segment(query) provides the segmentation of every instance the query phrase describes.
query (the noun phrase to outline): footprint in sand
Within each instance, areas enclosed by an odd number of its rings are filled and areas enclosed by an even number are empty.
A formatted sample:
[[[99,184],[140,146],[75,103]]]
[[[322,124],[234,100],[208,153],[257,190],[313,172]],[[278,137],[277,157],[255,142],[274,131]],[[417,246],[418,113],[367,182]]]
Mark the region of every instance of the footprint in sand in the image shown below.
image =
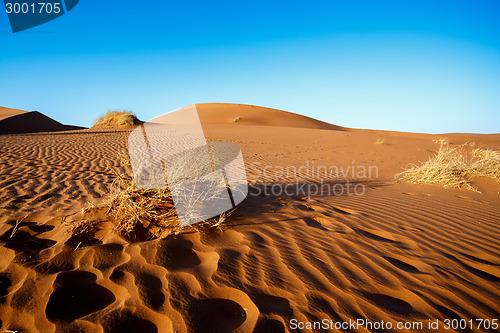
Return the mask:
[[[38,260],[33,268],[39,273],[44,274],[55,274],[60,272],[73,270],[75,267],[74,257],[75,252],[71,249],[65,248],[65,249],[53,257],[46,261],[38,262]]]
[[[108,243],[93,248],[94,253],[93,258],[94,261],[93,266],[99,270],[103,270],[114,267],[126,262],[130,259],[130,255],[123,252],[124,247],[120,244],[114,243]]]
[[[50,296],[46,309],[47,318],[52,321],[62,321],[69,322],[105,308],[115,301],[115,296],[111,291],[101,286],[96,284],[96,275],[85,271],[74,271],[70,272],[59,273],[54,284],[54,290]]]
[[[139,289],[139,294],[144,303],[149,307],[156,310],[164,304],[165,300],[165,296],[162,291],[162,283],[160,279],[154,276],[149,274],[144,273],[137,276],[136,280],[136,284]]]
[[[217,298],[211,299],[195,299],[191,302],[188,313],[190,314],[192,321],[192,331],[199,332],[227,333],[232,332],[244,323],[247,317],[245,309],[238,303],[229,299]]]
[[[199,265],[201,262],[197,254],[192,250],[193,244],[192,242],[181,238],[172,237],[158,242],[157,257],[157,264],[158,264],[172,271],[187,269]]]
[[[96,232],[99,230],[96,228],[90,227],[88,231],[83,232],[73,235],[67,239],[65,243],[67,246],[74,250],[85,247],[89,247],[102,244],[102,241],[96,238]]]
[[[286,331],[284,324],[281,321],[274,319],[261,316],[258,320],[256,325],[253,331],[253,333],[266,333],[270,332],[277,333],[285,333]]]
[[[0,304],[4,303],[5,301],[5,296],[7,296],[9,292],[8,291],[8,290],[12,283],[11,281],[6,275],[2,274],[1,276],[0,274]]]
[[[24,230],[19,230],[27,225],[19,224],[18,226],[14,226],[10,229],[0,236],[0,241],[5,242],[5,247],[13,250],[17,252],[30,253],[37,253],[43,250],[52,247],[57,243],[55,241],[48,239],[40,238],[36,237],[38,233],[29,232]]]
[[[124,281],[125,276],[125,272],[123,270],[118,267],[114,269],[110,276],[110,280],[118,284],[119,284]]]
[[[291,308],[289,300],[284,298],[270,295],[261,293],[257,293],[249,295],[254,304],[255,304],[261,313],[266,314],[277,314],[281,316],[289,317],[293,316],[293,309]]]
[[[43,233],[48,232],[54,229],[55,227],[51,225],[47,225],[31,224],[26,227],[38,235],[42,234]]]

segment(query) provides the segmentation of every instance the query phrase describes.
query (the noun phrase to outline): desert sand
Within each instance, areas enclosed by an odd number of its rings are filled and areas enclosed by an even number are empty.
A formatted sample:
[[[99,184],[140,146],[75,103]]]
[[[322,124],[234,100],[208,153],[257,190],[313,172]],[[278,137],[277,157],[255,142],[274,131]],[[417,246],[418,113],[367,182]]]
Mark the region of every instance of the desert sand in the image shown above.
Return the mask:
[[[133,127],[98,128],[68,131],[0,135],[0,331],[22,332],[333,332],[338,330],[292,329],[290,321],[313,322],[326,319],[341,323],[364,318],[374,322],[425,322],[438,319],[442,322],[439,330],[421,329],[425,332],[452,332],[441,325],[445,319],[500,319],[500,184],[491,179],[475,178],[473,184],[480,192],[461,189],[446,189],[439,185],[417,185],[395,180],[395,175],[409,164],[427,160],[439,147],[433,140],[445,137],[455,146],[470,141],[495,150],[500,149],[500,135],[455,134],[437,135],[351,129],[329,124],[288,112],[252,106],[203,104],[197,106],[207,140],[235,142],[241,147],[251,192],[220,228],[145,241],[121,237],[112,231],[109,221],[103,220],[94,236],[90,240],[71,236],[69,231],[72,219],[90,204],[99,206],[109,196],[109,187],[116,176],[109,166],[123,173],[132,171],[118,156],[127,148],[127,138]],[[336,166],[339,172],[326,180],[332,183],[363,184],[364,194],[265,194],[275,184],[317,184],[326,177],[319,166]],[[25,114],[3,109],[0,122]],[[369,174],[350,173],[353,167],[373,167]],[[283,172],[283,166],[298,172]],[[477,327],[463,331],[482,332]],[[361,327],[356,332],[369,332]]]

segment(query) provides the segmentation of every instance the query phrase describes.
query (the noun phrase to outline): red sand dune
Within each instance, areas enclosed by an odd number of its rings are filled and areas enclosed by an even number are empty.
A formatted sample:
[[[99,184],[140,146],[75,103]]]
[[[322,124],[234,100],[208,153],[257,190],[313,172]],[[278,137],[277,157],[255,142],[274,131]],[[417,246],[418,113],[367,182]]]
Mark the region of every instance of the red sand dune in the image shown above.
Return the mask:
[[[14,109],[0,107],[0,134],[34,133],[41,132],[48,132],[65,131],[83,129],[83,127],[67,125],[64,125],[48,117],[37,111],[30,112]]]
[[[196,105],[201,122],[208,125],[219,124],[254,125],[263,126],[286,127],[338,130],[345,130],[345,128],[331,124],[301,115],[285,111],[269,108],[257,106],[241,104],[219,103],[204,103]]]
[[[25,111],[17,109],[10,108],[0,107],[0,121],[9,117],[21,114],[27,113],[27,111]]]

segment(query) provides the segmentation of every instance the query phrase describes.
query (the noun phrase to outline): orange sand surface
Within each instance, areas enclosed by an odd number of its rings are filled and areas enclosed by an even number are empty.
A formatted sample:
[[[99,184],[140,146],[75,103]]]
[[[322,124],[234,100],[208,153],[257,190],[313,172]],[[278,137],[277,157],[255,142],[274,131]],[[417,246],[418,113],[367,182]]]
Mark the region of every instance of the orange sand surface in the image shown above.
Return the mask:
[[[235,142],[242,148],[250,188],[248,198],[240,204],[221,228],[183,234],[160,240],[138,241],[123,238],[112,231],[106,219],[92,239],[77,239],[68,232],[72,217],[90,204],[101,205],[109,195],[109,186],[116,177],[110,166],[121,173],[131,173],[130,167],[117,157],[126,149],[130,128],[92,129],[45,133],[0,135],[0,331],[49,332],[293,332],[290,321],[311,322],[326,319],[341,322],[366,318],[373,322],[425,322],[437,319],[500,319],[500,183],[484,178],[473,179],[473,184],[481,193],[468,190],[446,189],[439,185],[416,185],[398,181],[393,177],[408,164],[427,160],[440,146],[432,141],[446,136],[454,146],[471,140],[482,146],[499,150],[500,135],[453,134],[435,135],[348,129],[287,112],[253,106],[202,104],[198,108],[207,140]],[[319,184],[326,176],[322,167],[336,166],[337,174],[326,177],[331,184],[354,184],[365,190],[363,195],[321,193],[314,195],[272,193],[272,185]],[[0,120],[15,116],[17,112],[1,109]],[[452,332],[441,324],[439,332]],[[306,332],[337,331],[302,329]],[[482,332],[478,327],[464,331]],[[364,167],[372,172],[358,173]],[[423,332],[437,332],[424,327]],[[356,332],[371,331],[360,328]]]

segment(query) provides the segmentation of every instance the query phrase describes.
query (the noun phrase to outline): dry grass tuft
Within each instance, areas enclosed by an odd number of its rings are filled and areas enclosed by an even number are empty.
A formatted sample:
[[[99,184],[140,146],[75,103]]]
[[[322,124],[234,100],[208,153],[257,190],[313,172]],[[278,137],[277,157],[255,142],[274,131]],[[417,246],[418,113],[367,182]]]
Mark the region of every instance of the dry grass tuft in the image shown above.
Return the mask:
[[[241,117],[237,116],[239,117],[234,118],[233,121],[234,122],[236,123],[237,122],[241,120]]]
[[[490,177],[496,179],[497,181],[500,180],[500,151],[496,151],[489,149],[485,149],[477,148],[472,150],[472,154],[474,161],[472,167],[475,171],[476,175],[481,176]]]
[[[94,126],[130,126],[141,123],[138,119],[135,114],[129,111],[124,110],[120,111],[115,110],[111,110],[106,112],[106,114],[98,118],[94,124]]]
[[[98,221],[94,221],[87,219],[82,219],[84,220],[80,220],[70,223],[70,227],[69,231],[73,237],[83,235],[96,234],[94,233],[98,231]]]
[[[468,141],[462,145],[472,147],[475,147],[476,146],[476,142],[472,141]]]
[[[117,157],[118,161],[123,165],[127,165],[130,166],[131,164],[130,156],[129,155],[127,149],[122,149],[118,152]]]
[[[96,222],[86,217],[100,215],[100,221],[110,220],[114,225],[114,230],[120,234],[126,236],[145,239],[164,238],[186,232],[199,231],[203,228],[207,227],[211,228],[215,227],[220,229],[232,211],[223,213],[217,217],[190,226],[182,227],[176,213],[172,196],[168,189],[145,189],[137,187],[132,177],[127,174],[120,174],[115,168],[108,166],[116,177],[111,186],[111,197],[100,207],[90,207],[82,212],[83,217],[72,229],[72,235],[82,234],[86,232],[95,233]],[[130,165],[130,159],[127,152],[122,151],[118,155],[119,160],[124,164]]]
[[[441,145],[441,146],[445,145],[449,145],[450,143],[449,139],[445,138],[442,138],[438,139],[434,139],[433,142]]]
[[[444,187],[451,188],[464,188],[479,192],[478,190],[471,185],[471,178],[481,176],[490,177],[500,182],[500,152],[488,149],[477,148],[471,151],[467,149],[467,145],[463,145],[452,148],[443,143],[436,154],[427,161],[419,165],[412,165],[406,170],[396,175],[398,178],[419,184],[443,184]]]
[[[111,218],[115,225],[115,229],[118,233],[128,235],[136,231],[140,228],[149,230],[152,235],[161,239],[171,233],[180,233],[181,227],[177,218],[171,194],[167,189],[142,189],[137,187],[131,178],[126,175],[118,175],[112,186],[112,196],[106,204],[106,209],[105,214]],[[167,235],[163,234],[168,230],[169,231]]]
[[[374,143],[377,144],[381,145],[385,144],[385,139],[378,138],[376,142]]]

